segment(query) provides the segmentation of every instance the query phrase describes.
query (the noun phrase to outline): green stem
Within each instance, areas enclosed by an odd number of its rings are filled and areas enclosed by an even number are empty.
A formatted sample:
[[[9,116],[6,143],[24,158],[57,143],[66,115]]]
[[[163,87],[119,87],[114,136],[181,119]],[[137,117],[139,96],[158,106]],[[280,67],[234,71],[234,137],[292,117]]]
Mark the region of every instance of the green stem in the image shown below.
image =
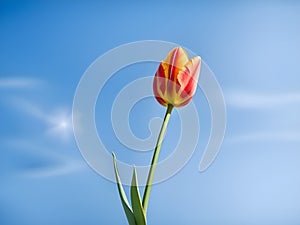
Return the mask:
[[[147,183],[145,189],[143,198],[143,202],[142,202],[145,213],[147,212],[148,205],[150,194],[151,189],[155,171],[158,160],[162,142],[163,141],[166,130],[170,117],[173,107],[174,106],[169,104],[167,107],[166,113],[164,119],[158,138],[151,164],[150,170],[148,176]]]

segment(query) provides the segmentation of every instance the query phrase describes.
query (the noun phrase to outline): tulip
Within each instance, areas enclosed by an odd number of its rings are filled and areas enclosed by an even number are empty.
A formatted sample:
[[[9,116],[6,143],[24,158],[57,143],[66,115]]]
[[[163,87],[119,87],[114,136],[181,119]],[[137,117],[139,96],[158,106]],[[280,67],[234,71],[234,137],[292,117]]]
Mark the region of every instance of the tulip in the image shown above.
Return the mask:
[[[164,61],[161,62],[155,75],[153,83],[153,88],[155,97],[160,104],[167,107],[165,115],[155,148],[149,172],[142,203],[144,211],[147,212],[147,209],[154,176],[161,148],[162,143],[170,117],[173,108],[185,106],[187,104],[191,101],[195,93],[197,85],[200,69],[201,59],[199,56],[189,59],[187,54],[184,49],[180,47],[173,48]]]
[[[146,217],[150,195],[155,172],[162,144],[173,107],[183,107],[191,101],[195,93],[199,75],[201,60],[199,56],[189,59],[187,53],[180,47],[175,47],[168,55],[165,60],[161,62],[154,78],[153,87],[155,97],[160,104],[167,107],[165,115],[154,151],[147,180],[142,200],[138,188],[136,172],[134,167],[131,189],[131,203],[132,207],[130,207],[119,176],[117,166],[115,155],[113,153],[115,174],[118,186],[118,189],[121,200],[129,225],[146,225],[147,222]]]
[[[155,75],[153,84],[153,88],[155,97],[160,104],[164,106],[171,105],[175,107],[180,107],[184,106],[189,103],[192,99],[195,93],[197,85],[199,74],[201,62],[201,58],[199,56],[189,59],[187,54],[184,49],[180,47],[175,47],[177,48],[172,49],[164,61],[161,62]]]

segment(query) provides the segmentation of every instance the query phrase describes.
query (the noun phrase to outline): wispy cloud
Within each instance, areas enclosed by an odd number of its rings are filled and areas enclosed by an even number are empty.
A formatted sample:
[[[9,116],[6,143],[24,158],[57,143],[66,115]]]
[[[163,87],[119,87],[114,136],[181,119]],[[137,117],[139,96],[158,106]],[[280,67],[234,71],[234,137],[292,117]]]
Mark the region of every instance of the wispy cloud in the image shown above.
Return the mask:
[[[13,105],[24,113],[25,113],[43,122],[46,126],[47,127],[45,133],[52,136],[57,137],[64,140],[68,140],[72,137],[73,131],[72,125],[71,114],[70,110],[63,108],[56,109],[50,112],[44,110],[39,106],[38,105],[26,100],[17,98],[13,98],[11,102]]]
[[[236,143],[237,142],[259,142],[264,141],[262,142],[271,141],[276,143],[281,142],[300,142],[300,132],[298,131],[283,131],[279,132],[269,131],[257,131],[259,132],[248,133],[244,134],[234,135],[226,139],[228,140],[228,141]]]
[[[79,172],[85,169],[84,160],[78,159],[73,156],[65,154],[67,153],[54,151],[51,147],[46,147],[35,140],[11,139],[7,140],[1,140],[1,147],[5,153],[6,160],[9,159],[19,159],[17,160],[9,160],[9,170],[5,173],[12,173],[22,177],[31,178],[41,178],[55,176],[60,176],[69,174]],[[7,164],[7,162],[2,162],[2,164]]]
[[[255,92],[235,90],[236,91],[228,91],[225,95],[227,104],[233,107],[244,108],[255,108],[259,109],[266,108],[276,107],[285,105],[298,104],[300,103],[300,92],[296,92],[274,93],[263,93]]]
[[[35,86],[41,85],[43,83],[39,80],[31,78],[19,77],[7,77],[5,78],[0,78],[0,88],[31,88]]]
[[[24,170],[20,172],[23,177],[34,178],[43,178],[57,176],[61,176],[79,172],[85,169],[84,162],[83,160],[77,160],[69,157],[61,156],[57,156],[56,159],[57,159],[57,163],[51,165],[46,167],[33,168],[25,170]]]
[[[225,92],[225,97],[227,105],[231,108],[244,109],[249,110],[240,118],[245,119],[247,115],[250,115],[250,120],[246,122],[249,126],[249,121],[251,122],[255,117],[255,124],[250,124],[256,128],[256,131],[250,132],[249,131],[243,134],[238,134],[227,137],[226,140],[236,143],[239,142],[250,142],[257,143],[264,142],[287,143],[287,142],[291,143],[300,142],[300,133],[298,129],[299,121],[297,115],[300,109],[300,92],[263,92],[240,90],[230,90]],[[239,113],[236,120],[238,120]]]

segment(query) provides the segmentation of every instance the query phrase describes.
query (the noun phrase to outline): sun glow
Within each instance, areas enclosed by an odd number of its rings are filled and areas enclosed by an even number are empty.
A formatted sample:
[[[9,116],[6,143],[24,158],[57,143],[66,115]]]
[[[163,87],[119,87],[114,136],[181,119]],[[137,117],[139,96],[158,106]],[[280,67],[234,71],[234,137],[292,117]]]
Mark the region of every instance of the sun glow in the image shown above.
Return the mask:
[[[48,123],[47,133],[51,135],[51,136],[58,137],[65,140],[69,139],[71,136],[73,131],[72,130],[71,115],[67,115],[69,114],[65,112],[59,112],[49,116],[47,121]]]

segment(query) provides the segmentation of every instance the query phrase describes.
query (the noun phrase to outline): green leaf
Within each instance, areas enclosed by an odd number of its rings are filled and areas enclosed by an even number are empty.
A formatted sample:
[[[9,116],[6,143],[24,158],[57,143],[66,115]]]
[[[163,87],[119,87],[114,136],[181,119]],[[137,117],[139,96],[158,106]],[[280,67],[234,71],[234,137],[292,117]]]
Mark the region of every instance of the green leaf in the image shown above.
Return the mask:
[[[140,193],[139,192],[137,179],[136,170],[134,166],[133,177],[132,176],[131,192],[131,201],[134,217],[137,224],[138,225],[146,225],[146,218],[145,214],[140,197]]]
[[[114,153],[112,153],[114,162],[114,166],[115,174],[117,182],[118,189],[122,204],[123,207],[128,221],[129,225],[137,225],[135,221],[135,218],[132,211],[130,207],[125,193],[119,176],[116,160],[116,157]]]

